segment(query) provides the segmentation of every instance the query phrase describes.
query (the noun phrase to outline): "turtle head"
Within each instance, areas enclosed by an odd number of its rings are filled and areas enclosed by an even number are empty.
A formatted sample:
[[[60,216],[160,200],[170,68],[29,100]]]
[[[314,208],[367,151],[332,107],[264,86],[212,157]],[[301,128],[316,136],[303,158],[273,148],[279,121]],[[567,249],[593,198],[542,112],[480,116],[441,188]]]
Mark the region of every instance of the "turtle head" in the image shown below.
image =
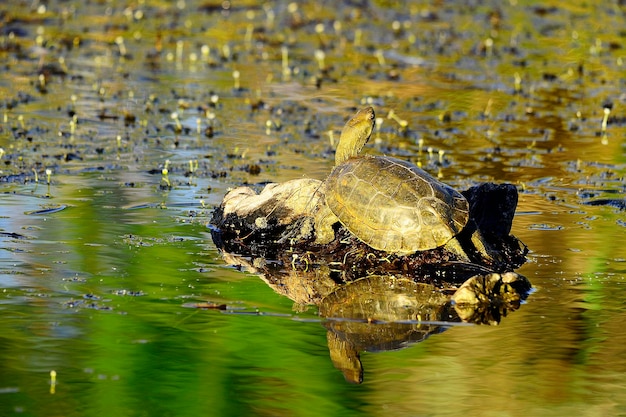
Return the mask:
[[[342,131],[338,146],[336,150],[335,161],[336,166],[342,163],[349,158],[357,155],[369,139],[374,127],[375,121],[375,115],[373,107],[367,107],[360,110],[347,122]]]

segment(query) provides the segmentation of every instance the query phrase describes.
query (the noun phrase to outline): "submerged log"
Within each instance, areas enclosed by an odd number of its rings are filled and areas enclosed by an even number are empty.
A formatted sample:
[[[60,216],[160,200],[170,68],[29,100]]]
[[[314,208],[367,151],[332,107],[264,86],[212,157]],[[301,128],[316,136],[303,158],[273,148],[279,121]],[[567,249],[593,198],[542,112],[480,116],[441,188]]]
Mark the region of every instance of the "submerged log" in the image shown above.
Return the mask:
[[[320,245],[315,243],[314,215],[323,203],[323,182],[310,179],[298,179],[279,184],[269,184],[258,194],[249,187],[239,187],[229,192],[214,213],[210,223],[213,239],[217,246],[227,252],[247,256],[276,260],[286,264],[301,264],[306,265],[327,264],[340,275],[336,278],[344,282],[370,274],[399,273],[423,277],[431,274],[433,279],[461,281],[476,273],[510,271],[522,265],[526,261],[527,247],[510,233],[517,202],[517,189],[512,184],[497,184],[487,183],[472,187],[462,193],[469,202],[470,218],[465,228],[454,238],[444,246],[407,255],[397,255],[373,249],[358,239],[340,223],[334,224],[335,238],[329,244]],[[447,265],[446,276],[441,276],[441,264]]]

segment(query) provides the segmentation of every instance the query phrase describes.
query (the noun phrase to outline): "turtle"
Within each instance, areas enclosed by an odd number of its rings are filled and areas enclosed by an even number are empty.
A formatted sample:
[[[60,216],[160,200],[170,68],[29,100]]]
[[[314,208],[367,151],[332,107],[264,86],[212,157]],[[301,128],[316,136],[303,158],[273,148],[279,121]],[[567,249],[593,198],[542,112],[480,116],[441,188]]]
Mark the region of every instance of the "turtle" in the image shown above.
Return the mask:
[[[469,205],[465,197],[453,188],[441,182],[415,165],[404,160],[387,156],[360,155],[361,150],[370,138],[375,122],[375,112],[371,106],[358,111],[346,124],[341,133],[335,156],[335,166],[323,184],[324,197],[315,215],[315,241],[319,244],[327,244],[335,238],[332,226],[338,221],[360,240],[374,249],[400,255],[406,255],[443,246],[459,233],[469,221]]]

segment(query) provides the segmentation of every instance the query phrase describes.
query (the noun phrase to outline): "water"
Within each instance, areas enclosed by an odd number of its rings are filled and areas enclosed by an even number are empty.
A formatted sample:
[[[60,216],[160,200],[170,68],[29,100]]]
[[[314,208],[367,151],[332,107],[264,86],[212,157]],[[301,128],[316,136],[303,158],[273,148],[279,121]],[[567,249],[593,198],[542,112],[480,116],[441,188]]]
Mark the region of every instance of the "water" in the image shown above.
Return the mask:
[[[623,242],[626,214],[616,206],[586,204],[603,199],[623,200],[625,167],[623,7],[613,3],[541,6],[528,2],[471,5],[389,5],[374,1],[364,10],[348,4],[290,6],[287,2],[232,4],[227,11],[191,1],[176,5],[48,2],[46,6],[7,3],[0,7],[6,13],[0,46],[3,68],[0,78],[0,146],[3,150],[0,189],[0,414],[33,416],[358,415],[618,415],[626,413],[624,306],[626,255]],[[313,306],[296,305],[256,276],[228,265],[213,245],[207,225],[212,210],[230,187],[308,177],[323,179],[333,165],[329,130],[337,140],[342,125],[356,107],[371,103],[384,121],[367,151],[410,159],[460,189],[485,181],[516,183],[521,194],[512,232],[530,247],[529,262],[517,271],[530,279],[535,289],[520,309],[509,313],[498,326],[454,325],[404,349],[362,353],[363,384],[348,384],[330,360],[326,329]],[[387,116],[390,109],[409,123],[406,131]],[[227,310],[192,308],[200,303],[225,306]],[[324,72],[314,50],[325,49]],[[289,75],[285,70],[281,46],[287,46]],[[240,72],[240,88],[235,88],[234,71]]]

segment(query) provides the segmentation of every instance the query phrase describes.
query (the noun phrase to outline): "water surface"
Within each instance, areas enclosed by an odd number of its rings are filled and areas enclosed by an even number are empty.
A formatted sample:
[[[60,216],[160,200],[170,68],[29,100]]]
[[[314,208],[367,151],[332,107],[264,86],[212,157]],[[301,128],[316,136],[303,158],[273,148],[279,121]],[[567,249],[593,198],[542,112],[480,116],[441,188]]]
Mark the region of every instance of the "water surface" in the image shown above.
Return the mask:
[[[73,3],[52,1],[45,4],[3,4],[0,46],[3,68],[0,78],[0,233],[0,414],[37,416],[356,415],[618,415],[626,412],[626,334],[623,329],[626,268],[624,193],[626,157],[624,117],[624,8],[616,4],[510,2],[469,5],[456,3],[395,5],[385,2],[316,4],[235,2]],[[213,244],[206,223],[228,189],[246,183],[256,185],[303,177],[324,178],[334,163],[331,142],[356,107],[372,104],[383,123],[368,151],[412,160],[461,190],[484,181],[516,183],[521,195],[512,232],[530,247],[529,262],[519,270],[536,287],[525,303],[495,326],[454,326],[405,349],[361,355],[365,371],[363,385],[349,385],[330,360],[325,330],[314,306],[296,306],[255,276],[228,265]],[[227,306],[227,310],[188,308],[204,302]],[[390,110],[407,122],[407,130],[388,116]],[[52,394],[50,372],[58,374]]]

